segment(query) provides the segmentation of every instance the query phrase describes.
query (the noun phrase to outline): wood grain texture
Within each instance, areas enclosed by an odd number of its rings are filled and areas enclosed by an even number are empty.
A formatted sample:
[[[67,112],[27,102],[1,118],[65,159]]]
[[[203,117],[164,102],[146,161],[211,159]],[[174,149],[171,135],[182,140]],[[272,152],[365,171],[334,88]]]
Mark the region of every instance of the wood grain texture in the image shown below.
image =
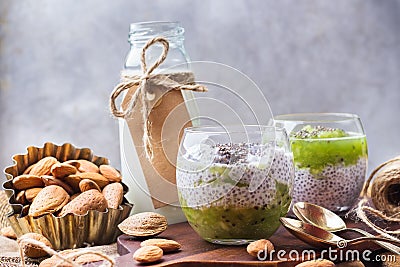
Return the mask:
[[[182,244],[182,251],[163,255],[162,260],[150,266],[172,266],[176,267],[189,266],[260,266],[292,267],[306,259],[300,259],[292,262],[286,254],[287,261],[279,261],[275,253],[273,261],[259,261],[251,256],[246,251],[246,246],[225,246],[208,243],[200,238],[187,223],[179,223],[181,224],[170,225],[166,231],[158,237],[172,239]],[[300,253],[305,250],[313,249],[311,246],[297,239],[289,233],[281,226],[278,230],[270,239],[275,246],[275,251],[282,250],[288,252],[294,249]],[[118,247],[118,253],[123,256],[117,258],[117,266],[142,266],[133,260],[132,253],[140,247],[141,240],[135,239],[126,235],[122,235],[117,239]],[[368,249],[374,251],[378,251],[379,247],[369,242],[355,247],[349,247],[346,249],[357,249],[361,251]],[[347,233],[340,234],[348,238],[353,238],[358,236],[357,234]],[[365,229],[365,227],[351,222],[347,222],[349,227],[356,226]],[[381,266],[376,263],[365,263],[366,266]],[[319,250],[314,249],[319,257]]]

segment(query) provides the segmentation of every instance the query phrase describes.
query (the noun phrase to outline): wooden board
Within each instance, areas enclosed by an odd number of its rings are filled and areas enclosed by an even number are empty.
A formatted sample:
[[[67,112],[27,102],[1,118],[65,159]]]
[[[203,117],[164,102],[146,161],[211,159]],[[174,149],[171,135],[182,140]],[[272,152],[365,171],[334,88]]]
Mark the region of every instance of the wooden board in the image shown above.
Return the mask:
[[[172,266],[176,267],[187,266],[265,266],[290,267],[293,266],[307,259],[300,259],[293,261],[286,255],[287,260],[280,260],[275,256],[272,260],[264,261],[260,261],[246,253],[246,246],[225,246],[212,244],[201,239],[187,223],[179,223],[181,224],[170,225],[169,228],[158,237],[163,238],[167,238],[175,240],[182,244],[182,251],[164,255],[161,261],[150,266]],[[319,258],[319,251],[304,243],[293,236],[281,226],[278,230],[270,239],[275,246],[275,251],[282,250],[288,253],[292,250],[296,251],[301,255],[301,251],[313,249]],[[134,239],[126,235],[122,235],[117,239],[118,251],[121,257],[117,258],[117,266],[142,266],[133,260],[132,254],[140,247],[140,240]],[[380,248],[373,243],[369,242],[357,247],[349,247],[346,249],[356,249],[360,251],[367,249],[377,252]],[[348,222],[349,227],[357,227],[366,229],[365,226],[356,225],[355,223]],[[356,237],[359,235],[346,233],[340,236],[352,237]],[[366,266],[380,266],[376,262],[373,264],[365,263]]]

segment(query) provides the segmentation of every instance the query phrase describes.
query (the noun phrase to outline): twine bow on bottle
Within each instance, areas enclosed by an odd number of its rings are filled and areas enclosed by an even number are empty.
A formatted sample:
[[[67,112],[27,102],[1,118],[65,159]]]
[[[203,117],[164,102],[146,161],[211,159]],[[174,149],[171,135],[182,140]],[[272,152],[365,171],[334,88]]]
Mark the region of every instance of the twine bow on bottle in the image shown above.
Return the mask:
[[[141,56],[141,64],[142,74],[141,76],[121,75],[121,81],[114,89],[111,95],[110,102],[110,110],[113,115],[118,118],[127,118],[135,107],[139,99],[142,105],[142,111],[141,109],[144,124],[143,127],[144,131],[143,136],[143,141],[147,158],[152,160],[153,154],[152,145],[150,141],[151,136],[148,128],[149,120],[148,122],[149,108],[146,98],[146,83],[151,80],[160,75],[151,74],[157,67],[165,61],[169,50],[169,43],[164,37],[156,37],[149,40],[142,49]],[[207,92],[207,87],[197,84],[182,84],[171,79],[166,75],[162,75],[162,79],[157,82],[158,85],[162,85],[173,90],[188,90],[198,92]],[[145,56],[147,49],[157,43],[163,44],[163,52],[154,64],[149,68],[147,68]],[[123,107],[117,108],[116,100],[122,92],[137,87],[133,95],[130,99],[125,109]]]

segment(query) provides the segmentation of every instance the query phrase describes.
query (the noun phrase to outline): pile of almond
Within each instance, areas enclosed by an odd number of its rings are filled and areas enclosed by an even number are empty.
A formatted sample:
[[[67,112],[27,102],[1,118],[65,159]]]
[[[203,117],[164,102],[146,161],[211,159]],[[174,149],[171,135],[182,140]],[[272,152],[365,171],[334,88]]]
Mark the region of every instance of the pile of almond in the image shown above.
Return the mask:
[[[181,248],[181,244],[173,240],[161,238],[155,238],[149,239],[144,241],[140,243],[140,248],[134,252],[133,257],[137,262],[142,263],[152,263],[161,260],[164,253],[167,253],[179,251]]]
[[[18,176],[13,179],[12,183],[15,190],[15,199],[16,203],[23,205],[23,215],[27,214],[31,216],[36,217],[51,213],[57,216],[63,216],[70,213],[78,215],[84,215],[90,210],[105,211],[107,208],[118,209],[123,200],[123,187],[121,183],[122,176],[116,169],[109,165],[102,165],[98,166],[90,161],[82,159],[60,162],[54,157],[46,157],[26,169],[23,174]]]
[[[123,233],[140,239],[147,238],[151,238],[140,242],[140,248],[134,252],[133,259],[140,263],[152,263],[161,260],[165,253],[175,252],[181,250],[181,244],[171,239],[159,238],[152,238],[166,230],[168,226],[167,218],[160,214],[153,212],[142,212],[130,216],[120,223],[118,227]]]

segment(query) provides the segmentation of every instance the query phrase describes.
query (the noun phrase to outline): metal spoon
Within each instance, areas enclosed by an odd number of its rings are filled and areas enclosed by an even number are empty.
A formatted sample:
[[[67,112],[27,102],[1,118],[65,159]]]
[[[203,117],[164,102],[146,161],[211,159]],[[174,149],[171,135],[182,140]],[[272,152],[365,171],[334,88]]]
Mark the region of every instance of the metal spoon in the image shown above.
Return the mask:
[[[292,234],[301,240],[315,247],[320,248],[334,247],[343,248],[347,246],[367,241],[376,241],[376,240],[394,243],[400,245],[400,242],[381,237],[360,237],[355,239],[347,240],[340,237],[334,234],[323,229],[307,223],[303,222],[299,220],[289,218],[281,217],[280,220],[283,226]]]
[[[338,215],[327,209],[317,205],[305,202],[297,202],[293,207],[293,211],[296,216],[302,221],[313,225],[323,229],[330,232],[335,232],[339,231],[346,230],[357,232],[367,237],[374,237],[373,235],[361,229],[355,228],[347,228],[346,223]],[[400,247],[389,243],[378,241],[373,241],[382,247],[390,251],[400,255]]]

